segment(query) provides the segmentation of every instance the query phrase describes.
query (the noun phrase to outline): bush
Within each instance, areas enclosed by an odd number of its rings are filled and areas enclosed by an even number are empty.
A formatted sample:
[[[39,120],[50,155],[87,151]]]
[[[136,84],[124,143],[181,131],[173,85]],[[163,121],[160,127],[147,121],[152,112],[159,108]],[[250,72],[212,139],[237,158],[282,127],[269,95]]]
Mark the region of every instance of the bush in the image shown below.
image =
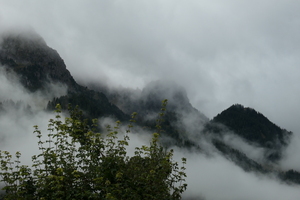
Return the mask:
[[[21,153],[17,152],[14,160],[8,151],[0,151],[1,169],[1,173],[2,181],[7,185],[2,189],[6,191],[4,199],[28,199],[32,200],[37,199],[42,200],[59,199],[63,200],[72,199],[113,199],[148,200],[181,199],[181,195],[186,189],[185,177],[186,177],[184,164],[186,163],[186,159],[182,158],[183,167],[179,167],[177,162],[172,160],[173,154],[173,150],[167,151],[159,144],[159,133],[154,133],[149,146],[136,147],[135,155],[131,157],[127,155],[126,148],[128,145],[130,129],[137,113],[133,114],[124,137],[119,135],[120,123],[118,120],[114,127],[107,126],[107,134],[101,134],[97,133],[96,128],[97,121],[94,119],[92,125],[88,125],[88,121],[82,119],[82,112],[77,108],[70,110],[70,117],[65,118],[64,123],[61,119],[61,112],[60,107],[58,104],[55,119],[50,119],[48,128],[49,132],[47,140],[43,141],[41,132],[36,125],[34,131],[38,139],[38,146],[41,154],[32,156],[32,167],[21,165],[20,160]],[[157,125],[158,130],[160,130],[160,125],[167,101],[165,99],[163,106]]]

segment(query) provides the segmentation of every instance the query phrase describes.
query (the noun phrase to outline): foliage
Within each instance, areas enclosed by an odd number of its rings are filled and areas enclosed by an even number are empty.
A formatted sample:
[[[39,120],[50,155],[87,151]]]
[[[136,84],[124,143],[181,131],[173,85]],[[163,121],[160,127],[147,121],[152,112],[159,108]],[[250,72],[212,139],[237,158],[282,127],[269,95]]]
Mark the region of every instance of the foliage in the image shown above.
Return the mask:
[[[133,114],[125,134],[120,134],[120,124],[119,120],[114,127],[107,126],[107,134],[100,134],[95,131],[97,121],[93,120],[92,126],[88,125],[87,120],[82,120],[82,113],[76,108],[70,111],[70,117],[65,118],[64,123],[61,119],[61,113],[59,104],[57,107],[55,119],[50,119],[49,124],[47,140],[43,140],[43,135],[36,125],[34,132],[39,140],[38,144],[41,154],[32,156],[32,167],[25,166],[20,164],[20,152],[15,153],[16,159],[14,160],[9,152],[5,151],[0,151],[1,165],[1,174],[2,180],[7,185],[3,188],[6,192],[4,199],[38,199],[42,200],[55,199],[126,199],[137,200],[141,199],[145,200],[162,199],[181,199],[181,195],[186,189],[185,177],[186,177],[184,164],[186,163],[186,159],[182,157],[182,168],[176,162],[172,160],[173,154],[173,150],[167,151],[159,144],[159,132],[167,101],[163,101],[163,107],[157,122],[157,127],[158,133],[154,133],[149,146],[136,147],[134,156],[128,156],[126,150],[129,140],[129,135],[135,119],[136,113]]]

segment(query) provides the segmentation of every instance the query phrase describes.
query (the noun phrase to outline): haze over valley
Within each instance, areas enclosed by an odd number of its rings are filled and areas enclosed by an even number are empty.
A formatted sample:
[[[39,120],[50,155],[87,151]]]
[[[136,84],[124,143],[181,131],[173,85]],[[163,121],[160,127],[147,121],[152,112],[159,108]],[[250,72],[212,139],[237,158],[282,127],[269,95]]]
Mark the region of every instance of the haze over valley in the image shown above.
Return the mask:
[[[300,127],[298,121],[300,114],[298,103],[299,97],[299,37],[298,30],[300,19],[298,12],[300,3],[294,1],[276,2],[270,1],[254,2],[219,1],[215,4],[206,1],[174,2],[117,1],[101,2],[70,2],[24,1],[24,2],[0,0],[0,142],[1,150],[22,151],[22,161],[29,166],[31,156],[38,153],[37,139],[33,133],[33,126],[37,124],[46,135],[48,120],[54,117],[53,111],[58,102],[66,112],[68,104],[74,106],[79,105],[87,118],[98,118],[100,128],[119,119],[125,128],[132,112],[138,112],[137,121],[130,142],[129,153],[133,153],[133,147],[148,144],[151,135],[155,130],[155,121],[163,99],[168,99],[167,111],[161,135],[161,142],[164,146],[175,150],[175,159],[187,157],[187,176],[188,190],[183,194],[184,199],[229,200],[278,199],[297,200],[300,195]]]

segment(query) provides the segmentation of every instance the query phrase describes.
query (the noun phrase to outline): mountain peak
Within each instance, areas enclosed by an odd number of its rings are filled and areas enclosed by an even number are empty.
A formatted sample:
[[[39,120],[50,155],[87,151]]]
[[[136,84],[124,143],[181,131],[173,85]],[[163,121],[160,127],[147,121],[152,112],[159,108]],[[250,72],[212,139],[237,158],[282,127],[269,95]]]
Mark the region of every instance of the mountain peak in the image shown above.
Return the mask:
[[[268,156],[272,159],[274,158],[275,160],[280,157],[278,150],[287,145],[287,142],[291,134],[292,133],[282,129],[272,122],[262,114],[251,108],[238,104],[235,104],[230,107],[219,114],[213,118],[212,122],[219,123],[224,125],[236,134],[250,142],[255,143],[263,147],[270,149],[276,150],[275,154]]]
[[[183,87],[179,85],[174,81],[156,80],[158,81],[153,81],[148,84],[142,91],[142,96],[145,102],[147,102],[151,101],[151,103],[156,102],[157,102],[156,108],[160,108],[160,102],[165,99],[168,99],[169,102],[168,107],[178,107],[176,108],[182,107],[186,108],[186,106],[191,107],[186,91]]]
[[[22,43],[30,42],[31,45],[47,45],[45,41],[35,30],[30,28],[25,28],[27,29],[12,30],[8,30],[1,33],[0,35],[3,41],[7,40],[8,38],[16,40],[20,40],[18,41]]]
[[[35,91],[44,87],[46,82],[60,82],[67,85],[71,89],[77,86],[75,81],[68,70],[67,71],[66,66],[63,60],[55,50],[47,46],[47,45],[43,38],[33,31],[29,31],[19,32],[8,32],[2,33],[2,41],[0,45],[0,64],[5,66],[9,69],[11,69],[19,75],[22,83],[25,87],[31,91]]]

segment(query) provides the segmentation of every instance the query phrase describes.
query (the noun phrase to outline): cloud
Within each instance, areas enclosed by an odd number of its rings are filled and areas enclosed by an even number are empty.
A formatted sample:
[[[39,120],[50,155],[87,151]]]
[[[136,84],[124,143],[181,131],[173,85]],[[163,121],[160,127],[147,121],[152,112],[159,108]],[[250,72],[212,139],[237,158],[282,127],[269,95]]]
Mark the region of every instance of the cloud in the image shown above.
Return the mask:
[[[18,76],[11,71],[7,71],[4,66],[0,66],[0,96],[1,108],[4,109],[0,111],[0,140],[1,150],[9,150],[13,155],[16,151],[20,151],[23,153],[22,160],[26,164],[30,164],[31,156],[38,153],[37,139],[33,133],[34,129],[33,126],[38,125],[42,131],[47,132],[47,128],[48,120],[54,117],[54,114],[44,111],[47,105],[48,101],[54,97],[66,94],[66,87],[60,84],[55,84],[49,83],[46,87],[45,91],[39,91],[32,93],[25,89],[19,81]]]
[[[194,0],[186,1],[116,1],[76,1],[0,0],[0,24],[4,26],[31,26],[44,38],[48,45],[58,51],[66,63],[67,67],[77,80],[89,80],[103,82],[113,86],[122,86],[142,89],[149,82],[159,79],[171,79],[185,88],[192,104],[210,118],[236,102],[256,109],[278,125],[294,132],[295,137],[287,151],[287,158],[281,166],[298,169],[297,156],[298,137],[300,128],[298,121],[300,117],[299,99],[300,89],[299,55],[300,39],[299,30],[300,16],[299,11],[300,3],[294,0],[280,1],[238,1],[234,0],[224,1],[219,0],[215,1]],[[190,154],[189,167],[190,194],[203,194],[208,199],[288,199],[297,199],[299,187],[282,185],[272,179],[258,177],[244,172],[219,156],[210,159]],[[3,91],[7,93],[13,88],[8,83]],[[24,94],[13,95],[18,92],[11,93],[13,99],[17,99]],[[24,121],[24,126],[32,121]]]
[[[21,84],[18,77],[14,72],[10,70],[6,70],[5,66],[0,66],[0,92],[1,90],[0,98],[0,102],[3,101],[11,100],[15,102],[22,101],[23,104],[28,104],[32,109],[36,110],[40,110],[46,108],[48,101],[53,99],[54,97],[58,97],[67,94],[67,87],[60,83],[47,83],[43,91],[38,91],[31,93]]]
[[[238,167],[216,153],[213,157],[206,157],[200,154],[194,153],[187,153],[180,154],[176,156],[183,156],[187,157],[187,177],[188,189],[184,195],[186,199],[199,197],[203,197],[207,200],[237,200],[241,199],[248,200],[259,199],[263,200],[280,199],[288,199],[292,200],[297,199],[300,194],[299,190],[299,186],[286,185],[279,182],[274,178],[265,176],[258,176],[252,173],[246,173]]]
[[[187,177],[188,189],[184,194],[185,199],[197,199],[202,198],[208,200],[219,200],[259,199],[266,200],[279,198],[280,199],[296,199],[299,195],[299,187],[295,186],[290,186],[282,184],[274,178],[265,176],[258,176],[253,173],[246,173],[240,168],[217,153],[209,143],[203,141],[201,145],[209,152],[210,156],[196,152],[186,151],[182,149],[175,148],[174,160],[180,162],[181,157],[186,157],[188,161],[187,168]],[[30,165],[31,156],[39,153],[37,143],[37,139],[33,133],[33,125],[38,124],[43,134],[47,134],[47,124],[49,119],[54,117],[53,113],[48,113],[41,110],[34,113],[34,115],[29,115],[21,110],[15,110],[11,109],[4,115],[0,115],[0,124],[1,144],[2,150],[8,150],[13,153],[17,151],[22,151],[22,163]],[[146,133],[137,126],[130,135],[130,144],[128,148],[128,155],[133,155],[136,146],[149,145],[150,137],[150,133]],[[14,89],[15,99],[27,99],[24,97],[29,96],[17,83],[17,80],[10,82],[14,79],[6,80],[3,75],[1,78],[2,84],[7,86],[8,89]],[[99,120],[101,125],[114,124],[114,120],[108,118],[104,118]],[[241,141],[228,138],[228,140],[237,145],[243,144]],[[126,127],[121,126],[120,131],[125,133]],[[6,94],[8,99],[11,94],[3,92],[2,95]]]
[[[298,65],[299,61],[299,15],[298,10],[300,3],[290,0],[284,2],[264,1],[239,2],[234,0],[212,2],[192,0],[188,2],[172,1],[130,2],[114,1],[104,2],[66,1],[58,3],[54,1],[8,1],[2,0],[1,13],[1,23],[12,24],[29,24],[40,34],[44,37],[48,45],[58,50],[71,72],[77,80],[92,80],[106,83],[111,86],[122,86],[142,89],[148,82],[159,79],[172,79],[187,89],[188,95],[193,105],[211,118],[232,104],[239,103],[252,107],[269,116],[271,120],[289,130],[296,131],[300,129],[296,119],[300,117],[299,111],[296,105],[300,88],[298,83],[299,77]]]
[[[223,136],[224,141],[225,143],[233,148],[238,150],[242,152],[249,158],[259,163],[264,164],[267,162],[265,155],[267,150],[263,148],[258,145],[252,144],[250,144],[242,138],[238,137],[239,136],[232,134],[234,133],[225,133]]]
[[[283,156],[284,156],[280,163],[281,167],[286,170],[292,169],[295,170],[300,171],[300,157],[299,153],[300,149],[300,135],[298,134],[294,134],[291,139],[290,143],[286,149],[285,150]]]

